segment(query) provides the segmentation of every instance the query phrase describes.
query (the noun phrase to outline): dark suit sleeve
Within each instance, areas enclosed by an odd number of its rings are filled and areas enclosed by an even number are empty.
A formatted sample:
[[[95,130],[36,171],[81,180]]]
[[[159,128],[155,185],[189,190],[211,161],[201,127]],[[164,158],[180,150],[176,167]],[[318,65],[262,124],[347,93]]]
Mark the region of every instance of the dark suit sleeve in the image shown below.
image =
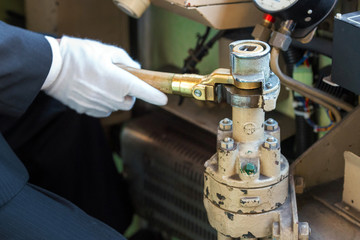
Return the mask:
[[[35,33],[8,25],[0,21],[0,122],[4,123],[4,118],[6,120],[19,117],[24,113],[39,92],[47,76],[51,66],[52,58],[52,51],[48,42],[43,35]],[[4,126],[0,126],[0,130],[4,130]]]
[[[0,21],[0,131],[2,131],[15,122],[16,119],[24,113],[39,92],[43,83],[46,78],[50,68],[52,60],[52,52],[49,44],[43,35],[38,34],[8,25]],[[0,133],[0,207],[8,201],[21,190],[26,183],[28,178],[27,171],[10,148]]]

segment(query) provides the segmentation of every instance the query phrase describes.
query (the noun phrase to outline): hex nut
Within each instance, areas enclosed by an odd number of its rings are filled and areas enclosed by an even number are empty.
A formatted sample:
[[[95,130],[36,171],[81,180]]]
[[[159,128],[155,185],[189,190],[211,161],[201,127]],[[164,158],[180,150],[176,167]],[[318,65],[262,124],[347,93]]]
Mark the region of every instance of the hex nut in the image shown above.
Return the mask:
[[[277,130],[279,126],[277,121],[271,118],[270,118],[266,120],[264,124],[264,129],[267,131],[273,131]]]
[[[299,222],[299,239],[304,240],[308,240],[311,233],[311,228],[310,228],[308,223],[306,222]]]
[[[291,37],[285,34],[278,32],[273,32],[269,41],[269,44],[276,48],[278,48],[284,51],[287,51],[292,41]]]
[[[233,124],[232,120],[229,119],[229,118],[225,118],[219,122],[219,126],[220,130],[227,131],[231,131],[232,129]]]
[[[269,40],[272,30],[266,27],[261,24],[256,24],[256,25],[252,33],[252,35],[254,38],[255,39],[266,42]]]
[[[227,137],[223,139],[220,143],[220,147],[224,150],[230,150],[234,149],[235,142],[234,141],[232,138]]]
[[[269,149],[277,149],[279,144],[278,145],[278,140],[274,137],[270,136],[272,137],[269,137],[264,141],[263,146],[264,148]]]

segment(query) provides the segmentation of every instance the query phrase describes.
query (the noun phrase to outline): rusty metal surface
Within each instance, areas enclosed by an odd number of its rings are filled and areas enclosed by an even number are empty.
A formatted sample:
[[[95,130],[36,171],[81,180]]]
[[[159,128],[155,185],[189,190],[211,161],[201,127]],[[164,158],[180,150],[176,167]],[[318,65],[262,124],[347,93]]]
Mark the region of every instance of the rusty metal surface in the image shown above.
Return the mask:
[[[258,236],[261,239],[268,239],[268,237],[272,235],[273,240],[298,240],[299,234],[303,233],[303,239],[307,239],[303,231],[298,231],[298,226],[308,225],[306,223],[298,221],[296,206],[296,202],[293,184],[293,180],[290,179],[289,195],[284,204],[280,207],[273,211],[265,212],[258,214],[251,214],[247,216],[241,214],[225,211],[220,208],[213,208],[213,211],[209,212],[209,220],[211,225],[218,226],[224,232],[231,232],[230,236],[232,236],[236,239],[236,237],[241,236],[241,239],[257,239]],[[213,204],[209,199],[204,198],[205,207],[211,208]],[[266,228],[262,228],[259,226],[270,226]],[[305,226],[304,229],[309,229]]]
[[[347,116],[326,135],[311,147],[295,161],[292,165],[296,176],[300,176],[304,178],[306,187],[309,188],[341,178],[344,174],[344,159],[343,155],[345,151],[350,151],[358,155],[360,154],[360,107],[358,107]]]

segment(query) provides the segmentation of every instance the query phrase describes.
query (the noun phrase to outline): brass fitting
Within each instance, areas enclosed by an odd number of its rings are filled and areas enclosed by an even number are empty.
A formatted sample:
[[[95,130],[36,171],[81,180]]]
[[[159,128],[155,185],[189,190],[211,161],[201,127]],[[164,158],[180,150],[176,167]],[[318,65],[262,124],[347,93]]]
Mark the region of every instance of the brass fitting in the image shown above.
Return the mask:
[[[119,67],[129,72],[138,77],[152,86],[165,93],[169,94],[173,94],[180,95],[186,97],[191,97],[201,101],[217,101],[218,95],[216,91],[216,86],[219,84],[233,85],[238,86],[235,82],[228,69],[217,69],[212,73],[208,75],[188,74],[179,74],[159,72],[133,68],[120,64],[115,64]]]
[[[175,94],[187,97],[191,97],[201,101],[220,101],[223,96],[220,95],[224,92],[217,86],[222,85],[228,87],[233,87],[233,89],[228,89],[225,96],[230,104],[244,102],[236,96],[244,95],[243,92],[239,95],[235,90],[243,91],[259,89],[259,94],[255,94],[254,97],[250,102],[257,106],[262,105],[266,111],[272,110],[275,106],[275,101],[279,91],[280,84],[278,79],[275,75],[271,75],[269,65],[270,49],[269,45],[263,42],[254,40],[247,40],[245,41],[238,41],[230,44],[231,58],[231,70],[221,68],[208,75],[186,74],[179,74],[159,72],[132,68],[119,64],[116,65],[138,77],[149,84],[163,92],[169,94]]]

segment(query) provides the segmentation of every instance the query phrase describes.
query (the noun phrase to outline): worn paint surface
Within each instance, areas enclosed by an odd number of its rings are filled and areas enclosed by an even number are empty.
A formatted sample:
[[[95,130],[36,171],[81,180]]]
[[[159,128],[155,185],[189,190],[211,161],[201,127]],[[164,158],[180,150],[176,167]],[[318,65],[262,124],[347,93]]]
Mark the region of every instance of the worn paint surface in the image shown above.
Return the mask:
[[[259,188],[249,188],[245,189],[233,187],[220,183],[217,181],[207,173],[205,173],[204,182],[204,193],[205,197],[215,204],[219,206],[223,209],[227,211],[233,212],[250,213],[259,213],[272,210],[280,206],[284,203],[287,197],[288,182],[288,178],[286,178],[276,184],[265,187]]]

